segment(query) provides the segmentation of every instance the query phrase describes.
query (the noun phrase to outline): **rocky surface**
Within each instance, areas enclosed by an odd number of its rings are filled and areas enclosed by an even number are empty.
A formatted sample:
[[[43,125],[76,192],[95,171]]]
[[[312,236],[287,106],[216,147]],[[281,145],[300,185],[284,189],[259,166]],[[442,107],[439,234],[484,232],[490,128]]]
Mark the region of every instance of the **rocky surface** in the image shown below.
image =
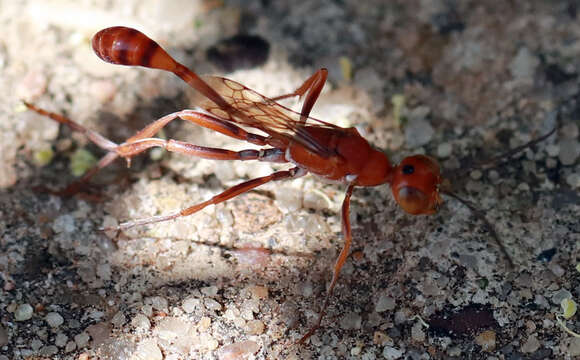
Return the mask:
[[[1,1],[0,90],[0,359],[52,358],[57,359],[349,359],[571,359],[580,357],[580,340],[565,332],[556,322],[562,299],[580,299],[579,246],[580,189],[579,134],[580,13],[575,1],[299,1],[116,1]],[[101,172],[87,193],[71,198],[56,197],[37,187],[63,188],[104,153],[80,135],[23,109],[21,98],[69,117],[120,142],[157,117],[192,105],[193,94],[175,76],[158,71],[103,64],[90,50],[89,39],[97,31],[111,25],[137,26],[197,72],[226,75],[270,97],[291,91],[319,67],[329,68],[329,82],[312,115],[341,126],[356,126],[366,138],[397,161],[414,152],[437,157],[458,194],[473,203],[493,225],[516,266],[512,269],[480,219],[462,204],[449,197],[437,215],[413,217],[397,209],[387,186],[356,189],[352,204],[354,251],[344,269],[321,329],[303,346],[292,345],[316,320],[334,260],[342,246],[340,220],[343,186],[323,183],[312,177],[272,184],[181,220],[118,233],[98,232],[98,228],[130,219],[167,213],[200,202],[245,179],[266,174],[282,167],[265,163],[205,161],[154,151],[134,159],[130,170],[120,161]],[[250,146],[187,124],[174,123],[163,132],[165,137],[240,150]],[[462,171],[548,132],[559,125],[555,136],[499,164]],[[566,321],[570,330],[580,330],[577,314]],[[241,33],[258,38],[233,38]]]

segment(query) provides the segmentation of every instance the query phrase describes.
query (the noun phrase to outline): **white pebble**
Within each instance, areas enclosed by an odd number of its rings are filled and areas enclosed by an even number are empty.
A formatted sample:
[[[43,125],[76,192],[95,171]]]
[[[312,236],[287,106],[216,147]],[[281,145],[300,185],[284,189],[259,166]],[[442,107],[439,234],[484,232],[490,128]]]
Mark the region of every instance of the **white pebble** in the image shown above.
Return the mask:
[[[580,174],[578,173],[572,173],[567,176],[566,179],[567,184],[571,186],[573,188],[580,188]]]
[[[450,156],[452,152],[452,145],[449,143],[441,143],[443,144],[439,144],[437,148],[437,154],[439,158],[446,158]]]
[[[206,299],[204,303],[205,307],[209,310],[215,311],[219,311],[222,309],[222,305],[218,302],[213,299]]]
[[[142,331],[146,331],[150,329],[151,325],[150,320],[143,314],[138,314],[132,319],[131,323],[133,327],[137,330]]]
[[[192,297],[189,297],[184,300],[182,304],[182,309],[187,313],[193,313],[196,309],[200,309],[202,307],[200,299]]]
[[[54,328],[58,327],[64,323],[64,319],[63,318],[59,313],[55,312],[51,312],[46,315],[45,319],[48,325]]]
[[[148,360],[162,360],[163,356],[155,339],[146,339],[141,341],[137,347],[137,349],[134,355],[137,359]]]
[[[29,304],[20,304],[16,309],[14,313],[15,321],[25,321],[31,319],[34,312],[33,307]]]
[[[218,350],[218,359],[223,360],[229,360],[246,358],[250,355],[254,354],[260,349],[260,345],[254,341],[248,340],[240,342],[226,345],[225,345]]]
[[[261,335],[264,331],[265,327],[264,323],[260,320],[251,320],[246,323],[245,330],[247,334],[252,335]]]
[[[160,296],[153,296],[155,297],[150,297],[145,300],[145,302],[151,305],[154,309],[167,312],[168,306],[168,300]]]
[[[549,157],[557,157],[560,151],[560,150],[559,146],[556,144],[548,144],[545,149]]]
[[[414,148],[422,146],[430,142],[434,134],[434,130],[432,126],[424,119],[420,118],[411,120],[405,128],[405,139],[406,145],[410,148]]]
[[[524,192],[526,192],[530,190],[530,188],[529,184],[525,183],[520,183],[518,186],[518,190]]]
[[[403,354],[404,353],[400,350],[390,346],[386,346],[383,350],[383,357],[386,359],[392,360],[401,358]]]
[[[209,286],[201,289],[201,291],[204,295],[212,297],[214,297],[217,295],[218,289],[216,286]]]

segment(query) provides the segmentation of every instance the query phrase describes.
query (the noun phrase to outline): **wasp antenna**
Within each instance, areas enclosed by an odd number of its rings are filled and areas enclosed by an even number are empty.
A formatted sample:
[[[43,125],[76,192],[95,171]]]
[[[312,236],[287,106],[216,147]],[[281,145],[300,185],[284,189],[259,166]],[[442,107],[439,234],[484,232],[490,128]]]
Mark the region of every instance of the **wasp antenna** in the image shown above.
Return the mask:
[[[473,205],[473,204],[454,193],[449,191],[445,191],[444,194],[449,196],[457,200],[468,208],[477,217],[482,220],[484,224],[487,228],[489,232],[499,247],[504,256],[507,259],[510,269],[516,268],[512,258],[509,254],[506,248],[497,233],[494,226],[489,222],[484,213]]]
[[[454,176],[454,179],[460,178],[464,176],[468,173],[475,169],[480,169],[486,167],[490,165],[499,163],[503,160],[507,159],[516,154],[541,142],[545,140],[556,132],[558,125],[550,131],[544,135],[538,138],[532,140],[524,144],[499,155],[486,160],[477,164],[469,166],[465,169]]]

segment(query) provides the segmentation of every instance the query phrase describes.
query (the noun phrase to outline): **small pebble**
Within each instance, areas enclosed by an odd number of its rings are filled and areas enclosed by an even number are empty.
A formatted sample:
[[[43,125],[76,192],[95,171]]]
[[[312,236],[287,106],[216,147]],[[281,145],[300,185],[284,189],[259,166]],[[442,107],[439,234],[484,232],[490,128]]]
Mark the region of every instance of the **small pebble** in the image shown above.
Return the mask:
[[[211,297],[213,297],[217,296],[218,290],[217,286],[209,286],[201,289],[201,292],[205,295]]]
[[[421,343],[425,341],[426,335],[423,329],[423,324],[422,326],[421,322],[416,322],[413,326],[411,330],[411,336],[414,341]]]
[[[220,224],[224,227],[229,227],[233,226],[234,222],[234,218],[232,213],[230,209],[218,208],[220,209],[216,209],[216,218]]]
[[[168,310],[168,300],[160,296],[153,296],[155,297],[150,297],[146,299],[145,298],[145,302],[149,304],[155,309],[161,311],[167,312]]]
[[[116,313],[115,314],[111,320],[111,324],[115,327],[121,328],[125,323],[126,321],[126,318],[123,312],[121,311],[120,311]]]
[[[76,344],[76,345],[79,349],[84,347],[87,346],[90,339],[89,335],[85,332],[84,332],[74,336],[74,340]]]
[[[545,309],[549,307],[550,306],[548,300],[543,296],[539,294],[536,294],[534,298],[534,303],[540,307]]]
[[[193,313],[196,309],[200,309],[202,307],[201,300],[197,298],[191,297],[184,299],[182,306],[182,309],[187,313]]]
[[[152,317],[153,315],[153,307],[151,305],[147,304],[141,307],[141,311],[148,317]]]
[[[404,311],[396,311],[394,317],[395,323],[397,324],[401,324],[407,321],[408,319],[407,313]]]
[[[539,59],[534,55],[530,51],[527,47],[521,47],[518,52],[509,65],[509,68],[512,75],[516,80],[528,81],[533,78],[534,73],[537,67],[540,63]]]
[[[217,355],[219,360],[235,360],[247,358],[248,356],[256,353],[260,349],[260,345],[254,341],[247,340],[240,342],[231,344],[223,346],[218,350]]]
[[[158,321],[154,329],[157,334],[159,338],[168,341],[173,341],[182,335],[187,334],[190,329],[190,324],[179,318],[175,317],[165,317]]]
[[[430,142],[434,134],[434,130],[427,120],[421,118],[417,118],[410,121],[405,128],[405,140],[407,147],[412,148],[416,148],[424,145]]]
[[[51,312],[46,315],[45,319],[48,325],[54,328],[58,327],[64,323],[64,319],[63,318],[59,313],[55,312]]]
[[[382,354],[385,359],[387,359],[392,360],[401,358],[403,355],[403,351],[400,350],[390,346],[385,346]]]
[[[563,125],[560,131],[560,134],[567,138],[577,138],[580,132],[580,130],[577,124],[573,122],[566,123],[568,124]]]
[[[206,349],[209,350],[214,350],[219,346],[219,342],[211,336],[205,333],[203,335],[202,333],[200,337],[201,341],[201,347]]]
[[[198,331],[203,332],[207,331],[211,325],[211,318],[205,316],[201,318],[197,325],[197,327]]]
[[[557,263],[555,262],[552,262],[548,263],[548,265],[549,270],[557,277],[562,277],[565,273],[565,269]]]
[[[529,320],[525,323],[527,333],[531,333],[534,332],[536,329],[536,325],[533,321]]]
[[[545,149],[547,154],[551,157],[555,157],[559,155],[559,150],[560,152],[559,146],[556,144],[548,144]]]
[[[220,303],[213,299],[205,299],[204,304],[207,309],[213,311],[218,311],[222,310],[222,306]]]
[[[526,342],[522,345],[521,350],[524,353],[532,353],[538,350],[539,349],[541,345],[535,334],[529,337]]]
[[[42,356],[52,356],[58,353],[58,349],[57,346],[51,345],[47,346],[46,346],[40,349],[39,354]]]
[[[580,155],[580,145],[577,140],[573,139],[562,139],[559,144],[560,150],[559,155],[559,159],[563,166],[568,166],[574,164]]]
[[[495,350],[496,344],[496,335],[495,331],[491,330],[486,330],[488,331],[484,331],[476,336],[475,341],[482,349],[484,351],[491,352]]]
[[[43,346],[43,342],[39,339],[33,339],[30,343],[30,348],[31,346],[32,350],[36,352],[37,351]]]
[[[340,323],[341,328],[346,330],[357,329],[361,329],[362,319],[361,314],[353,312],[351,312],[346,314],[341,318]]]
[[[16,309],[14,313],[15,321],[26,321],[32,318],[33,312],[34,312],[33,307],[29,304],[20,304]]]
[[[578,173],[571,173],[573,174],[569,174],[566,178],[566,181],[569,186],[575,189],[576,188],[580,188],[580,174]]]
[[[109,281],[111,280],[112,272],[111,265],[108,263],[102,263],[104,264],[99,264],[97,267],[97,276],[103,280],[105,281]]]
[[[396,305],[396,301],[391,297],[384,293],[382,293],[377,301],[375,305],[375,310],[376,312],[380,312],[389,311],[394,309]]]
[[[438,158],[446,158],[450,156],[452,152],[452,145],[449,143],[441,143],[443,144],[439,144],[437,148],[437,152]]]
[[[265,327],[264,323],[260,320],[251,320],[246,323],[245,330],[247,334],[252,335],[261,335],[264,331]]]
[[[570,338],[570,343],[568,347],[568,353],[571,357],[575,357],[580,356],[580,338]]]
[[[145,360],[163,360],[163,355],[160,350],[156,340],[154,339],[145,339],[140,342],[134,354],[133,354],[136,359]]]
[[[61,348],[65,346],[68,340],[68,336],[63,333],[58,333],[55,338],[55,344],[57,347],[61,347]]]
[[[470,176],[473,180],[477,180],[481,179],[482,175],[482,172],[479,170],[474,170],[470,172]]]
[[[76,348],[76,343],[74,341],[70,341],[66,344],[65,351],[66,353],[71,352],[75,350]]]
[[[85,330],[89,335],[93,342],[94,343],[99,344],[104,343],[110,339],[111,332],[111,328],[107,322],[101,322],[88,326]]]
[[[528,183],[520,183],[517,188],[518,190],[522,192],[526,192],[530,190],[530,187]]]
[[[557,291],[552,295],[551,300],[553,304],[560,306],[561,302],[565,299],[569,299],[573,298],[571,292],[565,289],[560,289],[562,290]]]

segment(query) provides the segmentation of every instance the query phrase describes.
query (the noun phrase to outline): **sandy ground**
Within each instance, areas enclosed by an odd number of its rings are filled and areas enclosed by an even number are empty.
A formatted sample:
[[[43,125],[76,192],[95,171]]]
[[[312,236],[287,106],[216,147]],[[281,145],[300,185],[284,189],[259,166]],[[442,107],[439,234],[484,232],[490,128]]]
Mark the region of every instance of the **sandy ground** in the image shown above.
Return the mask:
[[[153,1],[0,1],[0,129],[0,359],[508,359],[580,359],[580,340],[565,332],[557,322],[563,299],[580,300],[579,244],[580,188],[579,105],[580,11],[574,1],[298,1]],[[195,94],[170,73],[105,64],[92,53],[89,40],[95,32],[110,25],[136,26],[197,72],[228,76],[268,96],[290,92],[319,67],[329,68],[329,81],[312,115],[343,127],[354,126],[395,162],[412,153],[426,153],[438,159],[458,194],[472,202],[492,223],[515,265],[512,269],[480,219],[459,202],[448,198],[439,213],[431,216],[409,216],[396,207],[387,186],[355,189],[351,209],[354,245],[320,330],[303,346],[292,345],[315,321],[341,245],[340,208],[344,193],[343,185],[323,183],[313,176],[269,185],[184,219],[114,234],[96,230],[130,219],[164,214],[202,201],[241,181],[285,167],[266,163],[207,161],[153,151],[134,159],[129,170],[121,160],[98,174],[88,192],[71,198],[51,195],[37,187],[62,189],[103,152],[79,134],[24,109],[22,99],[67,116],[119,143],[159,116],[193,106]],[[198,144],[240,150],[251,146],[188,124],[174,122],[161,135]],[[461,174],[462,170],[544,134],[557,125],[557,134],[498,165]],[[256,35],[260,40],[222,42],[236,34]],[[580,331],[580,318],[576,314],[566,321],[568,328]]]

